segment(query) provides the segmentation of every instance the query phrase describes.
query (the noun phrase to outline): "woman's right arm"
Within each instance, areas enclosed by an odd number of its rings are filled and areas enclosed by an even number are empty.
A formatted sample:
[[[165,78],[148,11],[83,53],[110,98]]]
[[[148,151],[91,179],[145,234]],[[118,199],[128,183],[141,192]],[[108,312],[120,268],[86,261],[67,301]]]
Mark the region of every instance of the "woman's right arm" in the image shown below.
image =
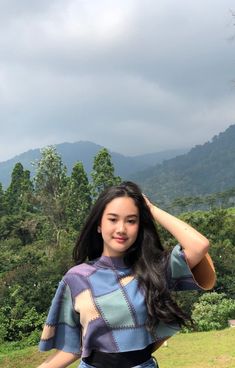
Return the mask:
[[[79,359],[79,356],[74,354],[65,352],[60,350],[57,350],[54,354],[50,356],[40,365],[36,368],[65,368],[67,367],[74,362]]]
[[[75,311],[72,298],[72,293],[70,287],[64,278],[59,284],[49,310],[46,322],[44,326],[39,346],[39,350],[43,352],[54,349],[55,353],[47,357],[47,359],[37,368],[65,368],[80,358],[81,352],[81,333],[80,318],[79,314]]]

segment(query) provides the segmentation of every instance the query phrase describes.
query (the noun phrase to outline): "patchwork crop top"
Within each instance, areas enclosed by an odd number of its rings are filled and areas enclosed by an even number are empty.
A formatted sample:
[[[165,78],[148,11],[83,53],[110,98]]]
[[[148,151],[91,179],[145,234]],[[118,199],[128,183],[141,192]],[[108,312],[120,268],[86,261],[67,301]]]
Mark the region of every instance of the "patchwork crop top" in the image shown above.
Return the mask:
[[[53,299],[43,331],[39,347],[42,352],[54,348],[85,357],[89,356],[92,350],[113,353],[145,349],[149,344],[153,344],[155,350],[167,339],[180,330],[179,325],[174,323],[168,324],[159,322],[154,335],[150,334],[146,328],[147,309],[143,292],[133,274],[132,269],[126,266],[122,258],[102,256],[94,261],[78,265],[70,269],[65,275],[59,285]],[[215,282],[215,274],[213,264],[208,253],[203,259],[192,271],[188,267],[183,251],[180,246],[176,245],[170,254],[168,267],[169,279],[169,286],[171,290],[196,290],[200,289],[207,290],[213,287]]]

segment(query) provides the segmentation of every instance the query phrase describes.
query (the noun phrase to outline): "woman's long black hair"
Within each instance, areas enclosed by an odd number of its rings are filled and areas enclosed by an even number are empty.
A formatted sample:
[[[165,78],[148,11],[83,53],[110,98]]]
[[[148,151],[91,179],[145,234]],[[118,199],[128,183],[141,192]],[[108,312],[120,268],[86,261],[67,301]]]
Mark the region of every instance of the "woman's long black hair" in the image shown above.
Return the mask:
[[[134,273],[145,293],[148,313],[147,326],[150,332],[154,333],[159,322],[171,323],[172,322],[184,325],[188,318],[171,297],[167,280],[167,273],[169,253],[165,251],[162,245],[157,231],[155,222],[142,194],[140,188],[134,183],[128,181],[115,186],[109,187],[102,192],[93,207],[78,238],[74,249],[73,256],[77,265],[88,260],[93,260],[101,256],[103,249],[103,240],[101,234],[96,230],[100,224],[103,213],[107,204],[117,197],[129,197],[133,199],[139,211],[139,228],[137,238],[135,242],[126,252],[124,256],[125,263],[133,269]]]

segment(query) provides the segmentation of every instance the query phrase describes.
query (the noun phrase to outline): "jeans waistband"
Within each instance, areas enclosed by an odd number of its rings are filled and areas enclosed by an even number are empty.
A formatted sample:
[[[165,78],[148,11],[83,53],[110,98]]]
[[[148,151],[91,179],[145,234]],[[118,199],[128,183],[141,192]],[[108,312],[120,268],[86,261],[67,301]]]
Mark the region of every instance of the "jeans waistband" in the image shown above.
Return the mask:
[[[89,357],[83,358],[83,361],[88,364],[97,368],[121,368],[119,367],[125,368],[129,368],[137,366],[151,359],[152,345],[150,345],[145,348],[146,349],[117,353],[108,353],[96,351],[93,351]]]
[[[149,360],[136,366],[132,367],[133,368],[159,368],[159,367],[155,358],[150,358]],[[95,366],[93,366],[86,363],[82,360],[80,363],[78,368],[98,368]],[[104,368],[112,368],[108,366],[109,367],[101,367]]]

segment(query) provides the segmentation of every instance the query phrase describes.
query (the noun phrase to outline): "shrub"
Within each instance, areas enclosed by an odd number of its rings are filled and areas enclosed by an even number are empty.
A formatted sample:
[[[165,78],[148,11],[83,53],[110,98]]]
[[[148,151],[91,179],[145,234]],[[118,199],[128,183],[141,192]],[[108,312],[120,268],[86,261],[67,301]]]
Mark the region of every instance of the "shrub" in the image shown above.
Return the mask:
[[[196,331],[205,331],[222,329],[228,327],[228,319],[232,319],[235,318],[235,300],[226,298],[226,294],[222,293],[211,292],[204,294],[200,297],[198,302],[194,304],[193,308],[192,317],[195,323]]]

